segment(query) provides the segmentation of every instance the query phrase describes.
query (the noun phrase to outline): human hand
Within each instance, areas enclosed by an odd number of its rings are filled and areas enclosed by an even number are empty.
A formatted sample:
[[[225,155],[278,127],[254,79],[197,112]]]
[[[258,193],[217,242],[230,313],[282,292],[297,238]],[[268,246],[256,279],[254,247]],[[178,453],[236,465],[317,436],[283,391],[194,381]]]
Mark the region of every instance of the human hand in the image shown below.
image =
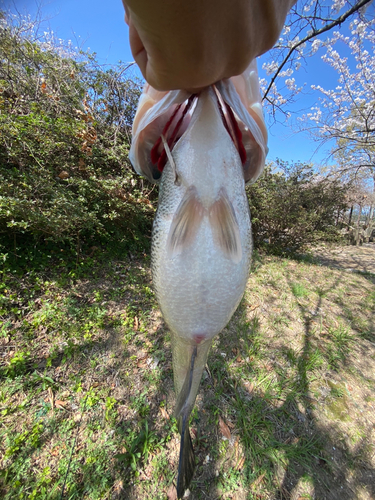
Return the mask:
[[[126,13],[125,19],[129,26],[130,43],[133,55],[146,81],[157,90],[186,89],[195,92],[222,79],[241,74],[249,64],[251,60],[270,49],[276,41],[283,26],[288,11],[296,0],[191,0],[187,1],[177,0],[123,0]]]

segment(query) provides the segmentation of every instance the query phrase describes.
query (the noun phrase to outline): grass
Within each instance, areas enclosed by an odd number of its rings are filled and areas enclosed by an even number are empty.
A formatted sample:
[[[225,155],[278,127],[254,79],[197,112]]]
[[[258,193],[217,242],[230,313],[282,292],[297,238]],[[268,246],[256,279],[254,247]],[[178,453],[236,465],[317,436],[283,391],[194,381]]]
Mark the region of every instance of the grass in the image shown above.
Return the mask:
[[[0,379],[0,408],[2,423],[0,430],[0,497],[6,499],[172,499],[177,468],[179,441],[176,423],[171,416],[175,402],[169,333],[162,320],[151,285],[148,256],[118,260],[99,254],[76,263],[60,257],[52,265],[28,266],[5,260],[0,277],[1,352]],[[374,430],[375,372],[374,319],[375,305],[375,286],[371,277],[319,266],[313,258],[294,260],[256,255],[246,294],[228,326],[215,341],[191,422],[197,465],[189,499],[279,499],[286,498],[369,499],[375,496]]]

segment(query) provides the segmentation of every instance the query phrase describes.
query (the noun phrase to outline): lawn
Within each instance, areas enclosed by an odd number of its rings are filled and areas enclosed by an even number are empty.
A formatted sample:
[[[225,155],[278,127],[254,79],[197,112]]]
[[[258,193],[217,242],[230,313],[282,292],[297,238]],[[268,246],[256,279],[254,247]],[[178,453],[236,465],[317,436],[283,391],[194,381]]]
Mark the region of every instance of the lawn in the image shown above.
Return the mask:
[[[76,262],[60,255],[46,255],[44,265],[5,261],[0,273],[0,410],[1,414],[0,465],[0,496],[4,499],[131,499],[174,500],[179,438],[172,414],[175,401],[169,334],[153,294],[149,256],[127,256],[121,261],[97,252]],[[256,255],[244,299],[227,327],[214,343],[190,425],[198,464],[188,497],[192,499],[319,499],[375,499],[375,275],[326,267],[310,257],[298,260]]]

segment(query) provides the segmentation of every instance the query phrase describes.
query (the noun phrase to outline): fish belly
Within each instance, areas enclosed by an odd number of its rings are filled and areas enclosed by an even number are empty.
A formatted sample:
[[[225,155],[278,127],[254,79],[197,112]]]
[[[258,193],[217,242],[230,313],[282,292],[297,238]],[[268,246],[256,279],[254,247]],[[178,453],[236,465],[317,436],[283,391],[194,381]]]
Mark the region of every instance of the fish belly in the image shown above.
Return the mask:
[[[203,218],[194,241],[187,249],[171,258],[167,251],[167,241],[172,219],[171,215],[176,211],[176,205],[181,201],[181,195],[171,195],[170,189],[178,190],[172,182],[173,175],[168,164],[163,174],[159,205],[161,209],[157,212],[154,223],[152,245],[152,271],[154,288],[165,320],[172,333],[174,375],[176,392],[179,394],[187,373],[192,350],[195,345],[202,346],[199,350],[202,354],[196,364],[196,373],[203,371],[211,341],[226,326],[242,298],[247,282],[251,258],[252,244],[250,215],[244,186],[242,195],[236,197],[235,206],[243,251],[241,261],[236,263],[225,255],[215,243],[208,217]],[[167,207],[163,200],[164,195],[171,206]],[[198,390],[200,374],[196,378]]]

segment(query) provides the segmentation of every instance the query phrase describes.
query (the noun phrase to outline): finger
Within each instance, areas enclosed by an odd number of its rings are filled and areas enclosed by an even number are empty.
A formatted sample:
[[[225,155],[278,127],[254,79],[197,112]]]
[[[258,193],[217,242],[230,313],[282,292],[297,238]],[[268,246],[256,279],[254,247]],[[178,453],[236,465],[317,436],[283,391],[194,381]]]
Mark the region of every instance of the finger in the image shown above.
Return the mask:
[[[129,40],[132,53],[135,61],[139,67],[142,73],[147,81],[146,75],[146,71],[147,63],[148,59],[147,52],[139,35],[137,30],[134,25],[130,17],[128,17],[129,33]]]
[[[125,12],[125,20],[126,24],[130,25],[129,24],[129,9],[125,1],[126,0],[122,0],[123,5]]]

